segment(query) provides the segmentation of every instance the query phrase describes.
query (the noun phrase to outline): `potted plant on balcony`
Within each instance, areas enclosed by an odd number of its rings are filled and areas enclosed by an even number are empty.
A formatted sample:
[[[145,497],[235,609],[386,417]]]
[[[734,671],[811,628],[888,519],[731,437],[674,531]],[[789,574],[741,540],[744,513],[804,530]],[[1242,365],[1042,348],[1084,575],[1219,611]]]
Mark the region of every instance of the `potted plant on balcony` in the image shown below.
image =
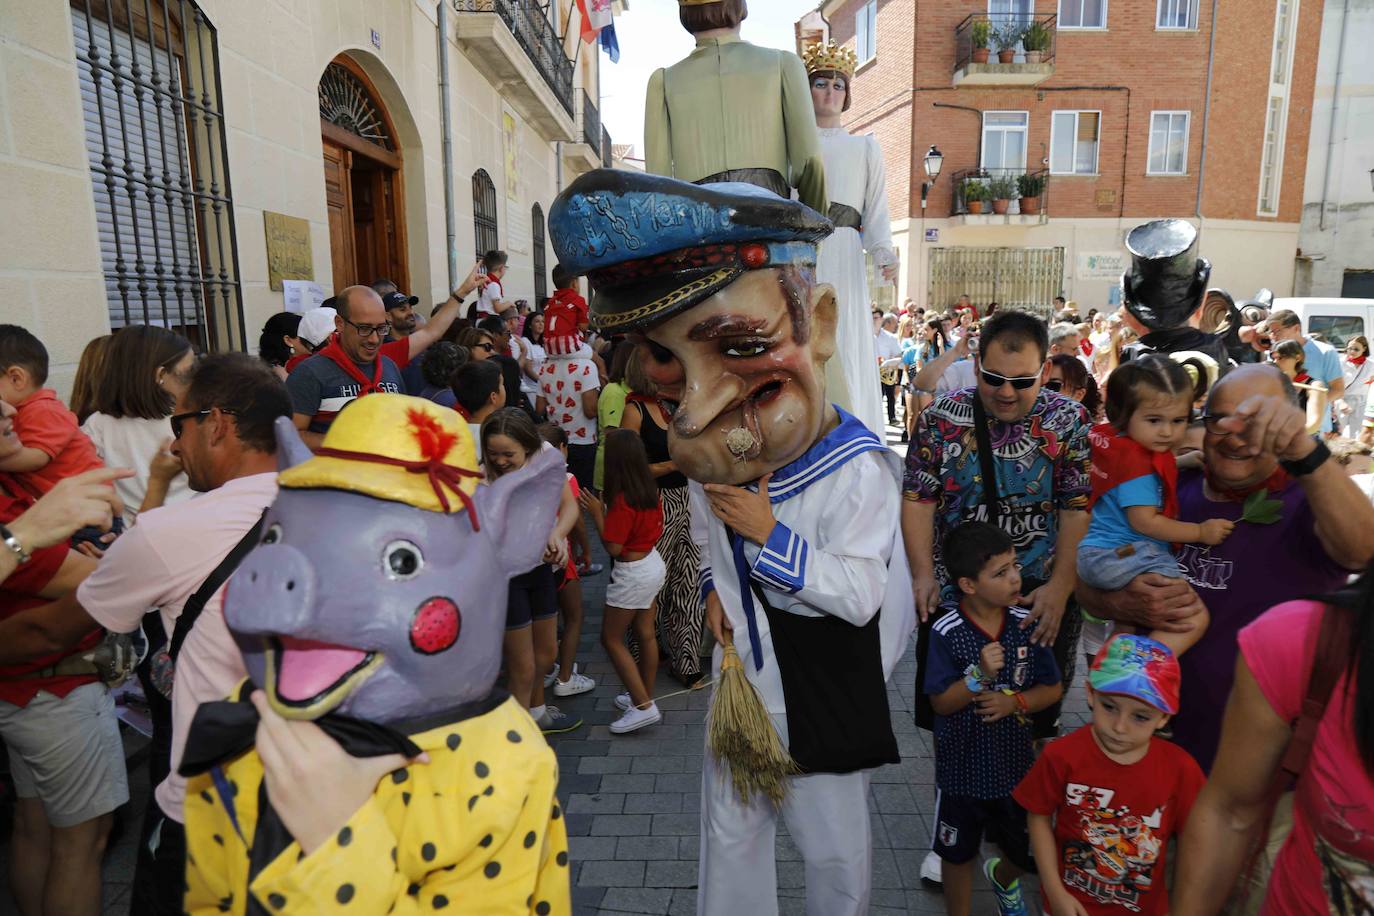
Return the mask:
[[[987,191],[992,203],[993,214],[1006,215],[1010,201],[1015,194],[1016,186],[1013,180],[1008,176],[1000,176],[990,181],[987,187]]]
[[[985,19],[979,19],[972,22],[971,31],[972,53],[971,59],[973,63],[987,63],[990,55],[989,44],[992,34],[991,23]]]
[[[1008,23],[997,30],[998,53],[999,63],[1006,64],[1012,63],[1018,46],[1021,42],[1023,35],[1023,29],[1017,22]]]
[[[1050,33],[1047,27],[1041,22],[1033,22],[1025,31],[1022,37],[1026,63],[1037,64],[1042,62],[1044,52],[1048,50],[1050,41]]]
[[[978,215],[983,213],[985,201],[989,199],[989,190],[987,184],[980,179],[971,177],[964,180],[961,190],[967,213],[971,215]]]
[[[1041,212],[1040,199],[1044,189],[1046,179],[1043,174],[1023,174],[1017,177],[1017,189],[1020,196],[1019,206],[1021,214],[1036,215]]]

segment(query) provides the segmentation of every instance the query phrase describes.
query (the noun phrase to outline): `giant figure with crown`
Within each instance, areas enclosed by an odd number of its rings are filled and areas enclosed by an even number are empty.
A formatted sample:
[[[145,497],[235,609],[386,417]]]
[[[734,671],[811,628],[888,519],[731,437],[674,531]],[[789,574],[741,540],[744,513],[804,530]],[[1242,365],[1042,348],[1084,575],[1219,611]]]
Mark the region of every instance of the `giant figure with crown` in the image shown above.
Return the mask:
[[[694,184],[629,171],[599,170],[580,177],[559,196],[550,211],[550,234],[561,265],[590,279],[592,320],[604,332],[624,332],[641,341],[647,370],[674,406],[668,440],[672,460],[688,477],[703,531],[701,582],[710,626],[721,643],[736,643],[745,674],[767,707],[767,719],[798,767],[777,807],[765,796],[738,791],[728,767],[708,753],[703,763],[698,912],[707,916],[765,916],[778,911],[774,841],[778,817],[784,819],[806,865],[807,913],[846,916],[868,912],[872,853],[867,787],[872,767],[899,761],[885,686],[914,626],[913,599],[899,528],[900,461],[868,427],[827,399],[825,365],[835,354],[837,317],[834,291],[815,279],[817,243],[832,231],[829,221],[809,207],[748,183]],[[720,676],[723,649],[717,646],[712,669]]]

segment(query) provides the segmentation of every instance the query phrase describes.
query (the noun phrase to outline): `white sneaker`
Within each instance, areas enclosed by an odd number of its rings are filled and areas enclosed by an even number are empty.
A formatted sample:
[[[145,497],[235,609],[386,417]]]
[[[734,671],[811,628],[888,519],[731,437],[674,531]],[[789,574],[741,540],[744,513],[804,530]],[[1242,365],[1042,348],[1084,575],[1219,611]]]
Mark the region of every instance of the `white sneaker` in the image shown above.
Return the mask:
[[[617,708],[623,712],[628,710],[634,705],[630,693],[626,692],[618,695],[614,698],[614,703]]]
[[[933,851],[929,851],[922,862],[920,870],[920,878],[922,882],[942,886],[942,859]]]
[[[559,673],[559,664],[555,662],[551,671],[544,676],[544,686],[546,690],[557,682]]]
[[[660,723],[663,718],[655,703],[651,704],[646,710],[633,707],[628,710],[618,719],[609,725],[610,732],[614,734],[625,734],[642,728]]]
[[[575,665],[573,672],[567,681],[556,680],[552,688],[554,695],[561,697],[566,697],[589,692],[595,688],[596,683],[592,678],[577,672]]]

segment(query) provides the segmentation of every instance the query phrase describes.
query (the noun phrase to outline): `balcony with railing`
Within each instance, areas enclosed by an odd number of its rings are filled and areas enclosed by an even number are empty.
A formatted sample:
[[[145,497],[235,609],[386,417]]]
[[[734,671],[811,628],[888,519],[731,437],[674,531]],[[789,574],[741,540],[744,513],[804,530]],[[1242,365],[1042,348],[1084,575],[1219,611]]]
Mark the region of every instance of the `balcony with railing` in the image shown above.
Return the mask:
[[[563,144],[562,151],[565,167],[570,171],[569,180],[583,173],[599,167],[603,164],[600,155],[600,141],[602,129],[601,117],[598,109],[591,96],[584,89],[577,92],[578,102],[578,130],[574,142]]]
[[[1039,84],[1054,74],[1057,17],[1014,13],[974,13],[964,18],[955,29],[955,61],[952,81],[954,86],[1026,86]]]
[[[614,168],[613,149],[613,145],[609,133],[603,125],[602,129],[601,144],[601,156],[604,167],[609,168]]]
[[[493,84],[503,86],[503,97],[547,139],[571,142],[576,139],[574,119],[575,105],[574,68],[547,13],[532,0],[451,0],[456,13],[455,39],[459,47]]]
[[[958,225],[1034,225],[1047,222],[1049,206],[1049,169],[1030,171],[1001,168],[983,169],[958,170],[952,174],[953,190],[951,216]]]

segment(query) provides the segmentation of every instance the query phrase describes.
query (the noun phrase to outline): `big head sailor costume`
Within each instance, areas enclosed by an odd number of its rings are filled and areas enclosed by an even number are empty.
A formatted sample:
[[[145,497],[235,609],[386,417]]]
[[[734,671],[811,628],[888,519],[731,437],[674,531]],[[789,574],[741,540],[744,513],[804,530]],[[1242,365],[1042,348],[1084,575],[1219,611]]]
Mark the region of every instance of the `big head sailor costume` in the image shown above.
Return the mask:
[[[546,452],[498,482],[478,487],[475,449],[467,425],[455,412],[419,398],[379,393],[345,407],[313,457],[287,418],[277,422],[280,494],[265,516],[261,543],[241,564],[228,589],[224,612],[252,682],[231,701],[199,706],[180,766],[189,781],[185,811],[188,846],[186,911],[267,914],[329,911],[375,913],[481,907],[485,912],[571,912],[566,832],[555,794],[557,767],[554,755],[523,708],[495,686],[508,595],[501,579],[538,562],[565,479],[558,453]],[[430,759],[393,771],[328,841],[306,853],[275,810],[255,741],[257,708],[244,701],[253,684],[263,689],[270,709],[285,719],[312,720],[354,758],[426,752]]]
[[[655,374],[679,402],[669,432],[669,453],[692,482],[694,521],[702,542],[702,591],[716,593],[738,638],[744,667],[803,774],[792,778],[780,811],[807,864],[808,912],[831,914],[866,913],[871,874],[866,770],[899,759],[884,688],[914,626],[914,609],[899,527],[900,462],[864,425],[825,401],[824,364],[834,351],[835,311],[830,289],[813,283],[816,242],[830,231],[829,223],[809,208],[746,184],[694,185],[630,172],[595,171],[578,179],[555,201],[549,220],[558,261],[591,278],[593,324],[644,335]],[[726,774],[708,754],[704,763],[699,913],[777,913],[774,848],[777,812],[764,800],[741,805]],[[757,492],[759,477],[772,473],[767,493],[775,523],[764,543],[753,543],[729,530],[710,509],[703,484],[741,484]]]

